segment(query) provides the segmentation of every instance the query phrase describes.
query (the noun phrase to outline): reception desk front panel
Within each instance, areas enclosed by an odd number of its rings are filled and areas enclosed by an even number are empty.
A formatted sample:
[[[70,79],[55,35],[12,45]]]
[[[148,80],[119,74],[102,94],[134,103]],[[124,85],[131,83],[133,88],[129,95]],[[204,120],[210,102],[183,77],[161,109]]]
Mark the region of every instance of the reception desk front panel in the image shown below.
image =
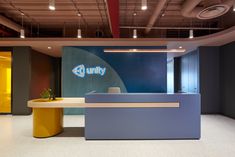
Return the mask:
[[[121,103],[126,102],[136,104],[134,103],[144,102],[148,103],[155,102],[163,103],[164,102],[179,102],[179,107],[172,107],[164,108],[166,107],[144,108],[145,107],[139,108],[86,108],[85,113],[85,135],[86,139],[200,139],[200,94],[161,94],[154,93],[152,94],[148,93],[116,94],[99,94],[94,93],[86,96],[86,103],[108,103],[106,102]]]

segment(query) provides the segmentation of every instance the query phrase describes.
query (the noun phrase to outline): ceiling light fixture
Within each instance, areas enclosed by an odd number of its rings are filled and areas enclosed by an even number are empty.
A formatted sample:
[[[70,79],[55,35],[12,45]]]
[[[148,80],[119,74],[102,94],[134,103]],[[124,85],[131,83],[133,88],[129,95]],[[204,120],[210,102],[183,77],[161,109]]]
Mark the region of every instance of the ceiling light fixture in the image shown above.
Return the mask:
[[[23,25],[23,20],[24,14],[22,13],[21,12],[22,19],[21,23],[22,21],[22,26],[20,30],[20,38],[25,38],[25,31]]]
[[[141,3],[141,10],[147,10],[147,0],[142,0]]]
[[[179,45],[179,49],[182,49],[184,47],[180,46]]]
[[[183,49],[104,49],[104,52],[111,53],[127,53],[131,52],[142,53],[183,53],[187,50]]]
[[[78,29],[77,32],[77,38],[82,38],[81,33],[81,29]]]
[[[20,38],[25,38],[25,33],[24,29],[20,29]]]
[[[235,11],[235,2],[233,5],[233,11]]]
[[[134,11],[133,16],[136,16],[138,14],[135,12]]]
[[[48,47],[49,50],[53,48],[49,46]]]
[[[80,17],[81,17],[81,13],[79,12],[76,14]]]
[[[49,0],[49,9],[53,11],[55,10],[55,0]]]
[[[135,28],[133,31],[133,37],[134,39],[137,38],[137,30]]]
[[[79,16],[78,23],[77,36],[77,38],[82,38],[81,31],[81,25],[80,27],[81,23],[80,21],[81,17],[82,16]],[[81,15],[81,14],[80,13],[80,15]]]
[[[194,31],[191,29],[189,32],[189,37],[190,39],[194,38]]]

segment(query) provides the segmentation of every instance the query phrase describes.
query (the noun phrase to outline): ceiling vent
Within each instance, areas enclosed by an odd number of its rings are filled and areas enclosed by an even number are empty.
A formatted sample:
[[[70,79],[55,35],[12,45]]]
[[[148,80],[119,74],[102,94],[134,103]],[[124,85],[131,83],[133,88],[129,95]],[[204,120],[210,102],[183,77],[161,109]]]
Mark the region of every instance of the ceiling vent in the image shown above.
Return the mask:
[[[230,7],[230,6],[223,4],[217,4],[219,5],[215,5],[207,7],[198,13],[197,16],[198,19],[204,19],[202,20],[212,19],[223,15],[229,11]]]
[[[204,20],[208,19],[212,19],[223,15],[228,12],[235,2],[235,0],[220,0],[207,1],[199,0],[185,0],[185,1],[182,6],[181,12],[184,17],[193,18],[204,19]]]

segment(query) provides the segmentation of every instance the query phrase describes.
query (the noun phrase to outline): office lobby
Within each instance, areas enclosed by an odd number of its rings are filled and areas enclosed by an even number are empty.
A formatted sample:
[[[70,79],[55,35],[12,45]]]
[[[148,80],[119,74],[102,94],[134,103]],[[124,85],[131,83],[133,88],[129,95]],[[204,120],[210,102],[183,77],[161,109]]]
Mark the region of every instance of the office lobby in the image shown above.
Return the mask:
[[[130,157],[134,156],[163,157],[173,156],[178,157],[233,157],[235,153],[235,106],[234,102],[235,74],[235,0],[39,0],[0,0],[0,157],[47,157],[51,156],[64,157],[71,156],[94,157]]]

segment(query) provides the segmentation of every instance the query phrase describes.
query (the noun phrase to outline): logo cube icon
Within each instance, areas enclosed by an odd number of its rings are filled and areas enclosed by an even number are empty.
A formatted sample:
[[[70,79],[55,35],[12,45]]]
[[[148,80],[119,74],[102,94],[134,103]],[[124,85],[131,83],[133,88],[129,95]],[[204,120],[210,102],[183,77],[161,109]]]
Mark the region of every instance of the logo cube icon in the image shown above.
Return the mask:
[[[77,66],[71,71],[77,76],[80,77],[84,78],[82,77],[85,77],[86,70],[84,65],[82,64]]]

